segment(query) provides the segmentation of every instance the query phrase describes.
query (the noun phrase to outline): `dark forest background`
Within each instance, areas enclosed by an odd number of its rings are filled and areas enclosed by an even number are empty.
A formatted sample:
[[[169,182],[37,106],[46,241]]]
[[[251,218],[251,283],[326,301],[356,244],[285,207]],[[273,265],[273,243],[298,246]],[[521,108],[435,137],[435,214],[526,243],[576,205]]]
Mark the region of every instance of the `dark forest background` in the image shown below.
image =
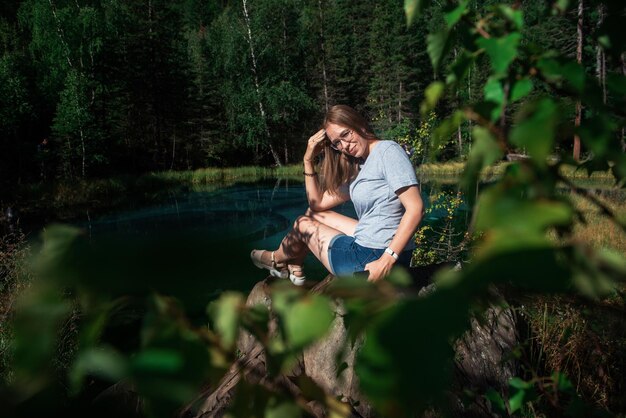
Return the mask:
[[[2,1],[0,8],[0,178],[8,184],[63,178],[96,177],[170,169],[192,169],[205,166],[278,165],[299,162],[305,139],[318,128],[325,109],[336,103],[350,104],[369,116],[381,137],[410,141],[426,160],[430,126],[450,114],[458,102],[481,98],[490,63],[484,55],[470,66],[467,85],[442,102],[427,120],[420,120],[419,107],[426,85],[438,78],[427,53],[426,35],[445,25],[442,9],[435,4],[408,28],[400,0],[249,0],[227,1],[203,0],[42,0]],[[583,6],[582,31],[576,31],[580,17],[575,6],[566,14],[547,20],[539,18],[550,5],[540,0],[518,1],[525,16],[525,42],[534,42],[541,50],[554,49],[574,58],[581,45],[583,66],[603,82],[607,72],[625,72],[624,63],[606,57],[590,33],[604,20],[603,7],[587,1]],[[437,158],[445,160],[464,157],[472,143],[470,122],[465,122],[451,138]],[[488,13],[492,1],[471,1],[470,8]],[[501,123],[507,124],[516,106],[509,106]],[[455,59],[457,47],[453,45],[449,60]],[[542,94],[540,85],[533,94]]]

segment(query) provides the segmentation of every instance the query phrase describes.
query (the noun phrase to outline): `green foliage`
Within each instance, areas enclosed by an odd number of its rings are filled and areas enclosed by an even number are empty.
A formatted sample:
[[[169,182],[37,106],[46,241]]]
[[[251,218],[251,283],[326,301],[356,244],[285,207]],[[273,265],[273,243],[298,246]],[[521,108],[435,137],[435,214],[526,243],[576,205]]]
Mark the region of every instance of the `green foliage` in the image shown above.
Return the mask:
[[[499,38],[481,38],[477,41],[477,45],[482,48],[484,48],[491,61],[494,75],[499,76],[505,73],[511,63],[516,57],[518,54],[518,50],[517,50],[521,35],[517,32],[515,32]]]
[[[464,204],[461,192],[441,191],[429,196],[430,205],[426,209],[424,215],[425,220],[416,232],[414,239],[417,245],[413,253],[413,265],[429,265],[447,262],[459,263],[466,254],[462,253],[470,246],[469,236],[466,232],[467,225],[458,217]]]
[[[288,290],[283,292],[278,292],[274,295],[273,302],[273,306],[280,318],[283,327],[284,336],[289,347],[294,350],[299,350],[311,344],[321,338],[327,331],[334,317],[327,298],[317,295],[310,295],[306,297],[298,297],[297,293]]]
[[[0,125],[6,136],[13,130],[17,128],[20,121],[31,109],[31,105],[27,100],[27,92],[24,78],[19,73],[13,57],[9,56],[0,57],[0,95],[3,99],[0,105]]]
[[[511,131],[492,124],[504,118],[507,104],[525,98],[537,85],[558,91],[572,101],[579,100],[592,112],[576,130],[586,136],[585,145],[594,151],[594,160],[578,166],[588,168],[590,172],[604,170],[612,164],[616,181],[623,179],[621,171],[623,153],[609,150],[619,145],[619,133],[624,121],[615,105],[610,99],[606,104],[597,97],[598,87],[582,66],[559,56],[552,51],[540,51],[522,41],[523,19],[521,10],[499,4],[492,15],[465,14],[463,20],[457,18],[458,8],[447,17],[449,27],[461,32],[474,29],[478,35],[466,40],[459,58],[451,67],[452,75],[446,78],[447,88],[455,91],[466,76],[468,63],[473,55],[487,54],[492,68],[484,86],[482,101],[465,104],[464,114],[476,123],[473,134],[474,142],[463,181],[471,203],[480,171],[500,159],[504,152],[514,148],[526,150],[531,158],[508,166],[503,176],[495,184],[481,192],[476,203],[473,226],[480,236],[476,243],[471,265],[450,285],[456,289],[471,277],[496,282],[506,277],[520,286],[543,291],[562,291],[574,289],[590,298],[601,298],[616,291],[615,279],[623,267],[617,268],[606,276],[593,267],[594,251],[583,244],[570,247],[555,243],[546,234],[553,229],[563,237],[571,237],[575,213],[572,203],[557,193],[560,166],[573,163],[565,156],[551,160],[560,132],[573,130],[562,108],[564,99],[541,97],[524,103],[516,113]],[[534,384],[513,378],[511,396],[506,400],[492,391],[486,396],[501,413],[514,413],[534,399],[528,395]],[[433,67],[438,68],[446,55],[447,31],[443,30],[430,36],[429,52]],[[522,56],[531,61],[517,66],[516,60]],[[441,82],[431,86],[441,96]],[[505,260],[511,260],[511,269],[504,268]],[[432,106],[433,100],[427,99],[423,106]],[[580,415],[582,409],[572,403]],[[560,387],[556,376],[554,386]]]
[[[431,13],[426,44],[433,69],[447,74],[425,89],[421,123],[413,133],[411,119],[398,115],[397,120],[409,120],[396,129],[417,149],[444,147],[454,129],[470,122],[473,141],[463,179],[470,209],[472,245],[469,263],[461,271],[441,271],[436,279],[437,290],[423,297],[409,295],[399,301],[393,284],[407,283],[404,276],[374,284],[356,279],[339,280],[322,296],[280,284],[271,288],[271,311],[264,305],[245,307],[243,294],[224,293],[205,310],[210,295],[207,276],[231,280],[226,260],[245,252],[225,239],[167,237],[162,243],[139,241],[89,242],[77,228],[48,226],[36,265],[39,279],[22,302],[15,318],[14,368],[16,399],[29,399],[54,386],[56,372],[52,362],[58,347],[58,329],[69,322],[76,324],[79,343],[70,361],[69,381],[76,396],[92,379],[129,381],[144,401],[146,415],[169,416],[193,399],[204,384],[215,385],[238,356],[234,344],[241,329],[251,333],[264,345],[270,377],[292,369],[300,352],[324,336],[334,318],[333,298],[343,298],[346,309],[344,319],[352,338],[365,337],[355,365],[363,393],[383,416],[408,417],[432,407],[443,408],[454,370],[453,342],[467,331],[471,317],[484,311],[491,286],[506,286],[541,293],[569,293],[590,301],[619,294],[626,268],[623,258],[598,250],[574,239],[574,220],[583,216],[557,187],[570,184],[561,172],[568,167],[611,173],[621,188],[626,177],[626,160],[622,148],[624,75],[612,74],[605,103],[597,80],[563,51],[546,51],[525,40],[530,37],[522,6],[492,5],[477,7],[467,2],[447,2],[443,14],[424,7],[430,2],[409,0],[404,3],[409,22],[417,20],[420,11]],[[57,108],[56,135],[72,148],[67,161],[80,157],[84,165],[98,153],[88,148],[95,136],[86,133],[92,124],[92,97],[109,98],[121,108],[103,127],[121,119],[126,139],[136,139],[159,165],[174,164],[177,133],[184,115],[186,68],[177,67],[188,41],[176,29],[181,21],[194,21],[174,5],[155,2],[153,13],[143,13],[145,4],[114,2],[107,6],[118,13],[104,39],[110,40],[119,28],[129,29],[114,59],[128,59],[130,68],[115,73],[127,93],[107,95],[97,88],[97,66],[84,63],[104,52],[98,33],[89,32],[95,18],[93,9],[76,10],[71,2],[60,2],[55,18],[44,1],[31,0],[23,3],[21,17],[33,31],[32,48],[49,71],[39,80]],[[294,126],[312,106],[297,63],[313,40],[299,44],[296,3],[271,1],[254,4],[247,23],[238,4],[229,5],[210,22],[206,47],[217,61],[203,71],[196,45],[196,74],[216,72],[223,83],[213,84],[197,81],[225,101],[223,109],[230,136],[256,151],[288,139],[285,127]],[[376,79],[365,78],[367,63],[359,54],[370,39],[362,34],[371,15],[365,6],[334,3],[318,18],[327,38],[329,83],[336,99],[361,99],[384,119],[390,119],[391,86],[401,85],[384,77],[389,66],[371,66]],[[348,416],[349,409],[310,381],[302,380],[303,394],[295,400],[259,379],[258,385],[241,384],[231,415],[295,416],[307,411],[308,400],[316,399],[338,416]],[[568,379],[559,372],[549,377],[512,378],[508,396],[489,390],[485,396],[502,415],[519,413],[552,389],[551,406],[558,415],[587,413]],[[623,55],[623,14],[616,13],[595,34],[612,57]],[[478,189],[479,174],[516,148],[528,151],[528,158],[507,165],[504,174],[488,187]],[[576,132],[594,157],[583,164],[567,159],[563,133]],[[134,322],[134,340],[122,344],[109,334],[130,317]],[[580,100],[587,113],[579,126],[574,126],[567,106]],[[198,138],[216,138],[224,126],[200,112],[196,127],[208,123],[219,132]],[[567,2],[559,2],[552,9],[528,8],[531,13],[561,13]],[[623,221],[593,198],[589,200],[625,230]],[[206,181],[210,172],[179,175],[191,183]],[[377,35],[392,27],[386,16],[376,21]],[[389,43],[381,41],[370,54],[377,57]],[[1,75],[8,80],[17,80],[8,65]],[[251,45],[258,55],[258,67],[251,67]],[[448,211],[461,202],[457,198],[441,209]],[[424,261],[437,261],[439,255],[426,253]],[[435,127],[436,114],[450,115]],[[133,112],[145,106],[148,110],[135,119]],[[309,3],[306,14],[310,20],[314,6]],[[248,29],[255,35],[245,43]],[[170,171],[162,176],[176,178]]]

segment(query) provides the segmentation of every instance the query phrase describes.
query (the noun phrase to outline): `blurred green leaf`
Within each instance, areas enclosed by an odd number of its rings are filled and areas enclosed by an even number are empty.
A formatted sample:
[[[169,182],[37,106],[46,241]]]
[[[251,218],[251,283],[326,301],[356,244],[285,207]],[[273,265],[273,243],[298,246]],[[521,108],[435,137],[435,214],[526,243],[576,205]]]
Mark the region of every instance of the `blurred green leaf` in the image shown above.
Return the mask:
[[[497,412],[502,414],[506,412],[506,406],[504,401],[499,393],[492,388],[491,388],[486,392],[485,397],[488,401],[489,400],[492,406]]]
[[[79,347],[84,348],[91,347],[96,345],[100,342],[100,338],[112,314],[112,310],[122,304],[122,300],[119,299],[103,307],[99,311],[90,313],[89,315],[86,315],[81,326],[79,337]]]
[[[624,258],[623,254],[611,249],[603,248],[597,251],[598,263],[602,268],[608,269],[616,272],[616,275],[621,275],[626,278],[626,258]]]
[[[524,390],[518,390],[514,395],[510,397],[508,403],[510,412],[513,413],[517,411],[523,406],[526,393]]]
[[[326,398],[326,395],[324,391],[315,381],[305,374],[301,374],[303,375],[298,376],[297,381],[298,386],[301,390],[304,397],[309,400],[315,400],[320,402],[324,402]]]
[[[160,416],[170,416],[179,408],[190,401],[196,396],[202,385],[207,383],[211,370],[211,361],[209,349],[199,335],[186,327],[185,323],[175,321],[169,311],[153,313],[146,318],[143,333],[152,335],[144,338],[144,344],[150,344],[130,359],[130,372],[138,394],[145,399],[151,413]],[[216,372],[213,377],[216,381],[222,376]]]
[[[60,326],[72,311],[72,306],[63,296],[60,290],[55,288],[53,283],[38,281],[19,298],[13,320],[12,363],[16,385],[22,390],[28,393],[36,392],[46,385],[47,379],[51,377],[53,363],[58,347],[58,334]]]
[[[515,9],[510,6],[502,4],[498,4],[497,9],[501,15],[514,24],[516,30],[520,30],[523,26],[523,13],[521,10]]]
[[[615,289],[613,282],[606,276],[599,274],[592,275],[581,272],[576,272],[573,276],[572,280],[574,285],[580,294],[592,299],[598,299],[610,295]]]
[[[479,230],[498,229],[512,235],[510,239],[518,239],[525,235],[535,235],[542,236],[546,229],[552,226],[558,225],[562,226],[569,225],[573,219],[573,210],[568,203],[556,200],[540,199],[533,200],[522,196],[516,196],[498,188],[493,188],[484,192],[479,199],[476,217],[476,226]]]
[[[426,89],[424,93],[424,101],[421,103],[420,110],[422,117],[425,117],[430,111],[434,109],[444,92],[445,86],[443,82],[437,81],[430,84]]]
[[[39,276],[60,283],[67,284],[76,283],[78,275],[77,270],[80,266],[81,260],[77,256],[78,251],[83,249],[84,243],[81,239],[83,235],[81,230],[75,227],[64,225],[57,225],[53,224],[46,227],[42,233],[43,247],[35,262],[35,268]]]
[[[414,21],[430,3],[430,0],[404,0],[404,9],[407,20],[407,24],[411,25]]]
[[[450,49],[452,44],[452,39],[451,34],[447,29],[443,29],[437,32],[432,32],[427,35],[427,50],[434,70],[437,71],[443,59]]]
[[[485,50],[490,59],[495,75],[499,75],[504,74],[512,61],[517,57],[518,51],[517,50],[521,36],[519,32],[514,32],[499,38],[480,38],[477,42],[478,45]]]
[[[254,335],[260,340],[262,340],[268,336],[269,332],[270,313],[268,307],[264,304],[258,304],[248,308],[244,313],[241,319],[241,325]]]
[[[372,283],[357,277],[352,276],[348,277],[342,277],[341,280],[333,280],[328,287],[328,295],[339,295],[343,297],[358,296],[370,293],[375,290],[375,285]]]
[[[526,246],[522,243],[517,243],[517,239],[509,234],[505,234],[491,246],[489,242],[481,243],[482,248],[468,268],[463,273],[459,286],[465,287],[464,291],[471,294],[475,288],[479,290],[492,283],[505,283],[538,292],[559,292],[571,290],[571,264],[567,264],[568,254],[568,249],[556,249],[544,242],[543,246],[538,245],[533,247]],[[507,239],[511,248],[501,245]]]
[[[557,13],[561,14],[568,10],[571,0],[556,0],[553,5],[553,10]]]
[[[501,83],[499,79],[492,76],[487,82],[484,87],[484,94],[485,100],[490,101],[496,104],[491,113],[490,117],[491,121],[497,121],[502,113],[503,104],[505,99],[505,95],[504,90]]]
[[[99,347],[86,350],[79,352],[77,359],[75,360],[69,373],[69,378],[71,387],[71,391],[74,395],[78,393],[86,376],[90,375],[105,379],[112,383],[120,380],[126,376],[128,371],[126,359],[113,349],[106,347]]]
[[[475,56],[465,51],[462,51],[451,66],[448,74],[446,78],[446,84],[460,83],[466,76],[475,60]]]
[[[516,118],[516,123],[510,134],[510,138],[511,142],[521,148],[525,148],[538,164],[546,164],[546,159],[553,148],[555,132],[559,119],[559,113],[557,105],[550,98],[544,98],[537,101],[531,102],[525,105],[518,114]]]
[[[224,417],[229,418],[250,417],[259,418],[264,417],[269,401],[276,401],[276,396],[269,393],[266,389],[259,385],[254,385],[243,380],[237,385],[237,389],[233,400],[230,404]]]
[[[511,89],[510,102],[514,102],[528,95],[533,89],[533,85],[532,81],[528,78],[523,78],[516,81]]]
[[[574,390],[574,385],[572,383],[564,373],[559,372],[555,372],[552,376],[552,379],[556,382],[557,388],[559,391],[564,392],[569,392],[573,390]]]
[[[224,348],[231,349],[234,345],[237,339],[240,317],[240,310],[246,304],[242,294],[234,292],[226,292],[222,294],[218,300],[213,302],[209,305],[208,310],[215,323],[215,327],[219,334]]]
[[[265,411],[264,418],[296,418],[302,416],[302,412],[298,406],[292,401],[282,401],[275,404],[269,401]]]
[[[152,348],[139,352],[136,356],[131,359],[131,366],[134,371],[139,372],[160,373],[170,374],[178,372],[182,369],[184,362],[182,355],[177,350],[169,349],[164,349]]]
[[[339,400],[334,397],[328,396],[326,398],[326,403],[329,413],[328,418],[350,418],[354,416],[351,405],[347,403]],[[359,406],[359,401],[355,402],[352,406]]]
[[[407,287],[412,283],[412,279],[407,270],[401,267],[395,267],[391,272],[385,279],[389,282],[397,286],[403,287]]]
[[[465,119],[463,111],[456,110],[450,117],[445,119],[433,130],[432,139],[430,146],[431,150],[430,151],[432,157],[436,156],[439,152],[449,141],[452,136],[457,130],[458,128]]]
[[[533,384],[522,379],[518,377],[513,377],[508,382],[510,387],[518,389],[524,389],[524,390],[532,388]]]
[[[502,158],[503,152],[501,148],[494,137],[488,129],[480,126],[473,127],[472,135],[474,139],[474,145],[471,149],[461,182],[463,188],[469,204],[473,204],[476,194],[476,189],[480,172],[485,167],[492,164]]]
[[[450,11],[444,14],[444,18],[448,27],[448,28],[452,28],[461,18],[465,13],[467,11],[467,7],[469,3],[469,0],[460,0],[458,4]]]
[[[621,152],[621,147],[615,136],[617,129],[617,124],[604,114],[596,114],[585,119],[577,130],[584,145],[593,152],[596,159],[605,159],[611,151],[616,152]]]
[[[568,59],[547,57],[539,60],[537,66],[547,80],[555,83],[560,86],[568,86],[574,89],[577,93],[581,93],[584,91],[586,80],[586,76],[583,67],[574,60]]]
[[[355,369],[359,378],[361,390],[380,412],[382,416],[391,415],[400,416],[399,411],[407,414],[417,414],[424,409],[433,401],[440,399],[451,378],[453,351],[449,341],[462,332],[467,320],[468,298],[455,290],[449,291],[438,291],[425,298],[398,302],[371,319],[366,331],[365,342],[358,354]],[[411,325],[407,327],[407,318],[411,318]]]
[[[334,314],[331,308],[328,298],[320,295],[308,294],[301,297],[293,298],[293,295],[285,292],[277,292],[273,294],[274,308],[279,314],[281,318],[285,332],[285,336],[292,349],[297,350],[301,349],[322,337],[327,333],[330,325],[334,319]]]

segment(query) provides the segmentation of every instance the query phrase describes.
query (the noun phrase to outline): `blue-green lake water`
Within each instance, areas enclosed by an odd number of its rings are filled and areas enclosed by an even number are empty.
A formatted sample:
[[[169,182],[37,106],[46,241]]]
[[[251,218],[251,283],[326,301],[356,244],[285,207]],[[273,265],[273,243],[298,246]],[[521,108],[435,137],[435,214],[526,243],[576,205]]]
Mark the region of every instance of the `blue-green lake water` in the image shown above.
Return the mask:
[[[258,281],[266,277],[266,273],[254,267],[249,260],[249,252],[253,249],[275,249],[284,235],[288,232],[296,218],[306,210],[307,203],[303,184],[279,179],[272,179],[250,184],[243,183],[217,189],[190,191],[172,194],[166,199],[152,205],[120,211],[96,218],[79,220],[75,223],[84,229],[90,240],[97,242],[103,239],[143,239],[147,242],[167,241],[167,245],[176,247],[176,243],[171,241],[195,239],[193,246],[206,246],[206,263],[195,280],[205,280],[210,283],[210,293],[215,294],[227,289],[248,290]],[[305,268],[308,278],[319,281],[327,274],[324,268],[312,255],[305,262]],[[356,217],[352,203],[347,202],[334,210],[349,216]],[[432,223],[445,214],[432,211],[422,223]],[[421,188],[424,201],[428,206],[431,187],[425,186]],[[224,270],[228,271],[227,278],[222,277]],[[222,249],[221,242],[229,244]],[[180,270],[182,275],[185,267],[181,266]],[[186,242],[179,241],[182,247]],[[450,188],[457,186],[439,186]]]

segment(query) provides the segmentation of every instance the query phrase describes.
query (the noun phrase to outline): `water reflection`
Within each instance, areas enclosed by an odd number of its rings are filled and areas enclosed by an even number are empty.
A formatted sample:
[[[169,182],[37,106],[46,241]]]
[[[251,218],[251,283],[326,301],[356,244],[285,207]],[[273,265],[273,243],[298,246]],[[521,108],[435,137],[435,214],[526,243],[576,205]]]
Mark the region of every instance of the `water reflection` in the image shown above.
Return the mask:
[[[232,276],[237,277],[234,281],[221,283],[224,288],[249,288],[255,282],[264,278],[264,273],[251,267],[247,258],[250,250],[254,248],[275,249],[296,218],[308,208],[303,184],[282,179],[273,179],[254,183],[238,184],[218,189],[212,187],[205,190],[196,188],[182,193],[173,194],[157,204],[118,212],[96,218],[86,215],[87,220],[77,223],[88,232],[92,240],[110,239],[129,236],[171,240],[172,234],[179,233],[200,237],[208,247],[221,242],[237,243],[237,248],[216,262],[230,264],[233,269]],[[422,186],[422,195],[427,208],[430,201],[429,197],[445,189],[456,193],[457,185],[430,185]],[[318,280],[327,274],[322,265],[310,256],[305,262],[307,276]],[[433,223],[446,216],[445,209],[436,209],[429,212],[423,223]],[[339,212],[349,216],[356,217],[353,205],[349,202],[337,208]],[[458,219],[465,223],[465,214]],[[463,204],[458,210],[466,211]]]
[[[277,180],[256,183],[236,185],[217,190],[203,191],[197,190],[171,196],[158,204],[141,208],[118,212],[80,223],[78,225],[90,230],[93,237],[116,234],[155,235],[172,231],[195,231],[217,239],[225,238],[251,241],[264,240],[288,229],[296,217],[303,213],[306,208],[306,199],[303,184],[290,184],[285,181]],[[351,205],[344,205],[340,209],[343,213],[354,216],[354,212]]]

